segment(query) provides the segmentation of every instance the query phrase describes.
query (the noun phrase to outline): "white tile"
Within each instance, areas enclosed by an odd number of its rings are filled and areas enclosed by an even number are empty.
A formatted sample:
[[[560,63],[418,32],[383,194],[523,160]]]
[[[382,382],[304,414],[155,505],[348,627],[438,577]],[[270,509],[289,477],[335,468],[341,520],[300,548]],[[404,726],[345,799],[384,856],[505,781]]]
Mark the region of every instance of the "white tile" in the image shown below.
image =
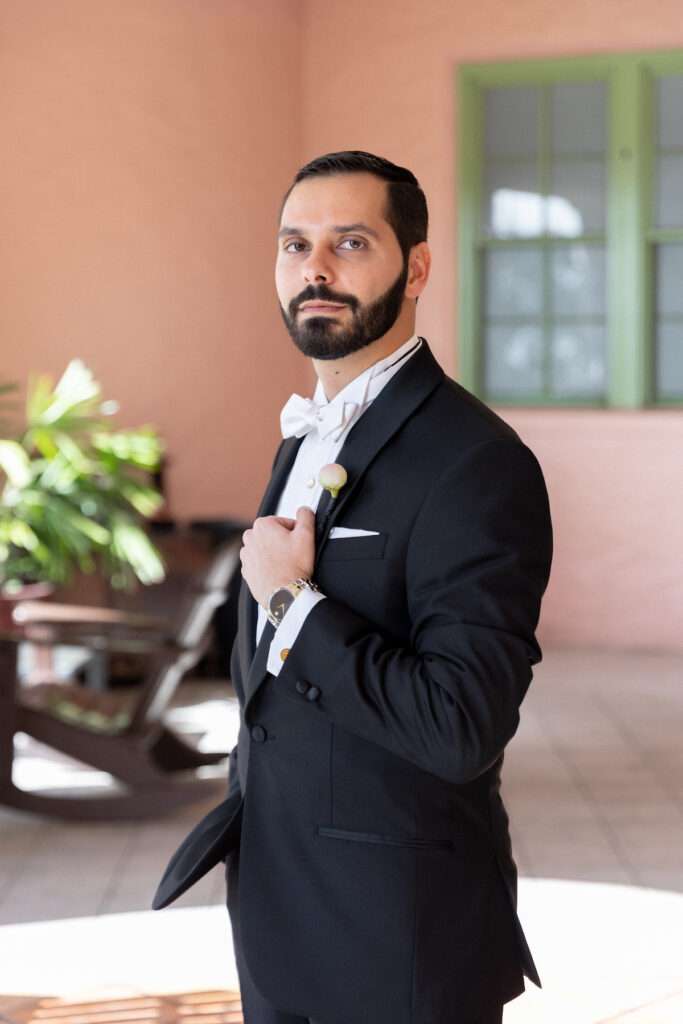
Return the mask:
[[[237,984],[228,918],[223,907],[120,914],[41,924],[20,924],[0,927],[0,991],[5,995],[38,995],[69,996],[116,988],[122,991],[156,994],[195,990],[234,989]]]

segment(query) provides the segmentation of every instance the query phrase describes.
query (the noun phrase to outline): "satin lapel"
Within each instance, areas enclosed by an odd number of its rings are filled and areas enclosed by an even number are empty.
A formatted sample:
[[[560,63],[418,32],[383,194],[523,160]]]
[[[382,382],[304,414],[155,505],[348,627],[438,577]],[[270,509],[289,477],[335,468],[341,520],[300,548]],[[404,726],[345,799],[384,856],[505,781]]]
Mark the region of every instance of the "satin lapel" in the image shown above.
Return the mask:
[[[274,513],[277,506],[277,500],[284,485],[297,453],[299,447],[303,439],[291,437],[283,441],[279,448],[274,461],[272,474],[263,497],[257,515],[259,517],[270,515]]]
[[[316,512],[316,565],[332,527],[362,481],[363,476],[375,457],[404,423],[443,380],[444,374],[424,340],[421,348],[392,379],[380,393],[350,432],[338,456],[338,461],[347,471],[348,481],[336,499],[332,499],[329,492],[325,492]]]
[[[298,438],[288,438],[282,442],[274,460],[273,471],[257,513],[258,518],[275,513],[280,493],[286,481],[302,439]],[[257,619],[257,602],[253,599],[247,586],[243,582],[240,594],[238,608],[238,619],[240,631],[240,663],[245,686],[254,657],[256,646],[255,642]]]

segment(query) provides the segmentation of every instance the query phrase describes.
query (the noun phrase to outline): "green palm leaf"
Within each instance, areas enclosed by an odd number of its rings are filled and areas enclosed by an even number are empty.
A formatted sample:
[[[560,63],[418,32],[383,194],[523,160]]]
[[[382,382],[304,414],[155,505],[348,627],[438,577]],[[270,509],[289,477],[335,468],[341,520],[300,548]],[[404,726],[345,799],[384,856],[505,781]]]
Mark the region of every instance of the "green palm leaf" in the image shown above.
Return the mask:
[[[100,566],[115,583],[157,582],[164,576],[161,557],[144,530],[144,520],[158,511],[163,501],[149,477],[159,467],[163,446],[156,432],[148,426],[137,429],[116,430],[108,411],[115,403],[103,403],[100,385],[81,360],[73,360],[55,387],[48,375],[32,376],[27,393],[25,429],[15,438],[0,441],[0,582],[14,579],[68,581],[76,568],[89,573]],[[0,395],[14,389],[11,385],[0,386]]]

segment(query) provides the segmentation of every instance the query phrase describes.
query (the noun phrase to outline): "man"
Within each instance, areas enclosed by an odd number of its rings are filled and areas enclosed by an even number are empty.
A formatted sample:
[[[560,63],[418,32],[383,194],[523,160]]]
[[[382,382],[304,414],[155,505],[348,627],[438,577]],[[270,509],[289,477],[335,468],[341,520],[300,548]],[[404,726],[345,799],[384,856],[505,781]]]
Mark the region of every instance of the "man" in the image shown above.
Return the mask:
[[[499,788],[503,749],[517,728],[519,707],[540,654],[533,635],[551,558],[550,519],[542,475],[532,454],[505,423],[444,375],[415,329],[415,306],[430,274],[426,202],[413,174],[369,153],[348,152],[321,157],[299,171],[281,209],[276,284],[285,323],[296,345],[312,359],[319,381],[313,403],[294,395],[283,409],[283,442],[256,522],[244,535],[240,620],[231,673],[243,711],[238,746],[231,756],[229,797],[198,826],[171,861],[154,905],[166,905],[219,860],[228,857],[228,897],[247,1024],[501,1024],[503,1004],[523,991],[523,975],[539,981],[515,913],[516,875]],[[335,497],[317,481],[321,468],[332,462],[344,468],[347,479]]]

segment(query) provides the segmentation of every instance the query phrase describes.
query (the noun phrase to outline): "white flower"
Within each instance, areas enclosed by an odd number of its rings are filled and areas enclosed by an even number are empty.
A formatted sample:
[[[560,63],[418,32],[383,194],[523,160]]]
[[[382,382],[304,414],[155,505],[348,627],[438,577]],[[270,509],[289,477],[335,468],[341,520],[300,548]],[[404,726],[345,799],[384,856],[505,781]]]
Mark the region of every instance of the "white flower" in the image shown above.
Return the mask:
[[[318,481],[324,489],[329,491],[333,499],[337,498],[339,491],[347,482],[347,473],[342,465],[335,463],[324,466],[320,471],[318,477]]]

